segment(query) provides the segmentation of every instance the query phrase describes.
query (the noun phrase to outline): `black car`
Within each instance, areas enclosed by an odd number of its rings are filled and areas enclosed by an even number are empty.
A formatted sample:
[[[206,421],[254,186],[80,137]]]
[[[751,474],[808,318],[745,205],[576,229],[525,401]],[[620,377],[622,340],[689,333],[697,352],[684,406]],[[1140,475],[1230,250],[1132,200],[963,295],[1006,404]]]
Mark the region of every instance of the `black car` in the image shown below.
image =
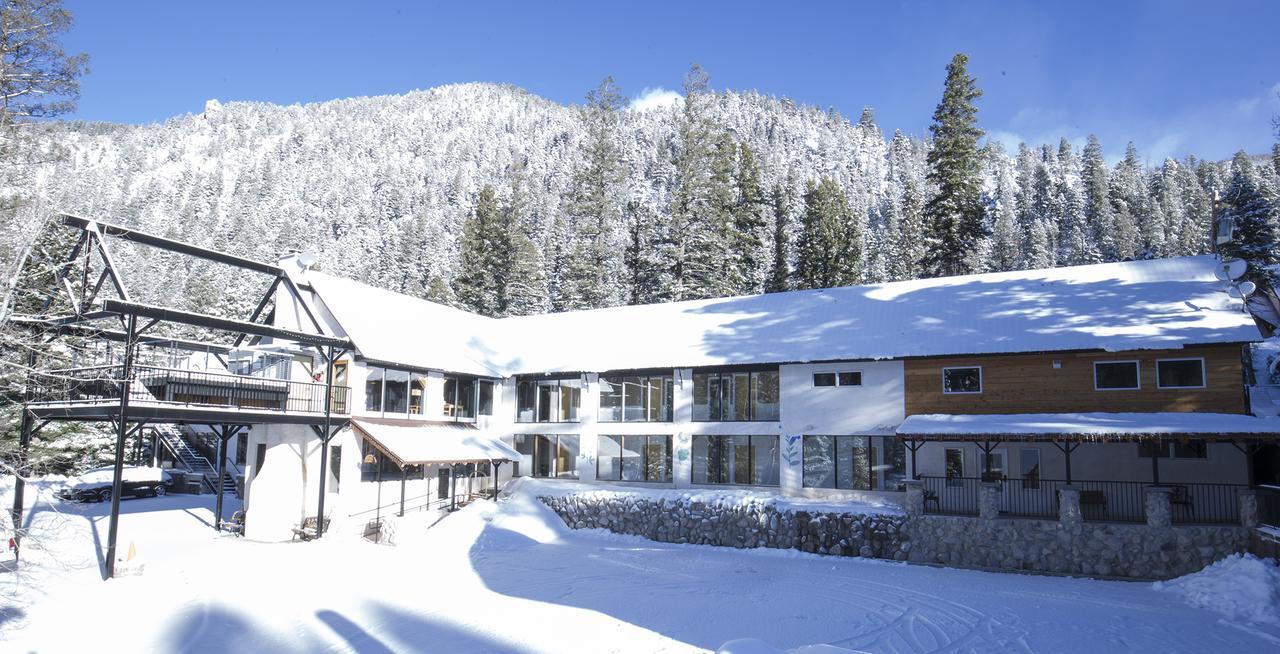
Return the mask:
[[[67,501],[86,502],[95,502],[110,501],[111,497],[114,473],[114,467],[105,467],[90,471],[68,480],[68,485],[57,493],[60,498]],[[126,497],[153,497],[166,495],[172,484],[172,479],[169,473],[159,468],[127,466],[123,468],[122,483],[122,499]]]

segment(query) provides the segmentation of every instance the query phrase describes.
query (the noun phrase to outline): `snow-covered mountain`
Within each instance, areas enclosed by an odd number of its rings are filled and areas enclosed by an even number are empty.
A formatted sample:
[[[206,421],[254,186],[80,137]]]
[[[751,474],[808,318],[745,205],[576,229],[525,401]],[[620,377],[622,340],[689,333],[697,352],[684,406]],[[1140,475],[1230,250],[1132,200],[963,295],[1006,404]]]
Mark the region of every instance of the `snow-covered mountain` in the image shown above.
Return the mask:
[[[6,231],[22,242],[54,211],[77,213],[268,261],[291,248],[318,253],[322,270],[423,297],[433,276],[453,278],[462,224],[484,184],[507,194],[515,161],[524,164],[528,194],[527,229],[546,258],[564,232],[555,228],[573,172],[580,166],[586,131],[580,107],[557,104],[511,86],[473,83],[395,95],[282,106],[253,102],[209,103],[203,112],[147,126],[60,122],[42,128],[61,146],[63,155],[40,165],[11,167],[0,173],[5,188],[23,200]],[[834,113],[753,92],[716,94],[710,109],[716,124],[753,149],[761,165],[764,189],[783,183],[796,191],[795,216],[804,210],[798,199],[806,182],[828,175],[844,186],[853,211],[867,220],[867,279],[878,280],[894,276],[885,261],[893,247],[886,224],[900,209],[907,183],[925,191],[927,141],[898,134],[888,140],[868,113],[855,122]],[[1080,155],[1055,145],[1011,155],[997,147],[987,148],[986,185],[991,223],[999,237],[1001,209],[1010,214],[1028,243],[1027,251],[1001,263],[992,253],[992,269],[1066,263],[1056,240],[1061,223],[1080,211]],[[1222,165],[1189,160],[1141,170],[1139,180],[1115,176],[1113,194],[1134,205],[1143,253],[1157,257],[1201,252],[1211,190],[1221,179]],[[618,137],[627,173],[624,185],[627,199],[659,218],[668,217],[680,107],[669,106],[622,112]],[[264,281],[235,278],[216,266],[124,250],[120,255],[144,297],[187,295],[206,309],[244,310]],[[234,306],[208,307],[215,298],[229,298]]]

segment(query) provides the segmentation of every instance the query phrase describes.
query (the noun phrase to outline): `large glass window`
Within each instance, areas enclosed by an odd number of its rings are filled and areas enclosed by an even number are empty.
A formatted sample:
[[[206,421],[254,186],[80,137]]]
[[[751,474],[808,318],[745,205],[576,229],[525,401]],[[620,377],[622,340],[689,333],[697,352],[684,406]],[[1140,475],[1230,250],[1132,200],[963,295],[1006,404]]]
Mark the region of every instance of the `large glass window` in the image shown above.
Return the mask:
[[[1095,390],[1135,390],[1140,388],[1139,365],[1138,361],[1117,361],[1113,362],[1094,362],[1095,384]]]
[[[693,419],[697,421],[775,421],[779,419],[779,375],[776,369],[722,372],[695,372],[693,376],[694,394]]]
[[[672,458],[671,435],[625,436],[615,436],[601,435],[598,441],[597,464],[597,479],[604,481],[634,481],[667,482],[672,480]]]
[[[470,377],[448,376],[444,378],[443,391],[443,412],[445,417],[460,418],[474,418],[477,400],[477,380]]]
[[[579,450],[579,437],[575,435],[540,435],[525,434],[514,436],[514,444],[517,451],[522,455],[515,471],[515,476],[528,476],[550,478],[578,478],[577,461]]]
[[[581,391],[581,378],[526,380],[517,381],[517,422],[577,422]]]
[[[368,367],[365,385],[365,411],[378,412],[382,411],[382,401],[384,369],[375,367]]]
[[[1199,358],[1194,359],[1183,359],[1161,360],[1157,361],[1157,380],[1159,388],[1201,388],[1205,387],[1204,360]]]
[[[779,485],[779,436],[713,435],[694,435],[692,442],[692,483],[712,484]]]
[[[663,422],[672,420],[673,390],[673,375],[654,375],[650,376],[609,376],[600,378],[600,405],[597,419],[602,422],[636,422],[640,421]]]
[[[477,415],[490,416],[493,414],[493,399],[495,383],[487,380],[482,380],[478,382],[478,392]]]
[[[838,436],[806,435],[803,440],[803,486],[813,488],[827,488],[847,490],[878,490],[905,491],[906,469],[906,448],[903,442],[893,437],[877,436]]]
[[[415,415],[423,415],[426,411],[426,392],[428,380],[427,375],[415,372],[410,374],[409,395],[409,413]]]
[[[387,369],[385,373],[383,409],[384,414],[407,414],[408,406],[408,391],[409,373],[406,371]]]

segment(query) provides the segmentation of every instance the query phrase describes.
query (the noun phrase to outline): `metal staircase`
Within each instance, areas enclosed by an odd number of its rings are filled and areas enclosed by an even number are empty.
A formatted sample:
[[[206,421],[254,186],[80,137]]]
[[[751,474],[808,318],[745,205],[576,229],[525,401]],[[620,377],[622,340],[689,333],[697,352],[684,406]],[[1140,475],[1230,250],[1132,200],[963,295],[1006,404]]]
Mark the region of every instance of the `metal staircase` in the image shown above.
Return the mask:
[[[216,492],[218,480],[217,467],[206,458],[197,448],[190,432],[178,429],[171,425],[161,425],[155,427],[160,443],[171,452],[182,467],[191,473],[202,476],[202,484],[206,489]],[[235,466],[229,463],[228,469],[221,481],[223,491],[238,495],[236,480],[232,473]]]

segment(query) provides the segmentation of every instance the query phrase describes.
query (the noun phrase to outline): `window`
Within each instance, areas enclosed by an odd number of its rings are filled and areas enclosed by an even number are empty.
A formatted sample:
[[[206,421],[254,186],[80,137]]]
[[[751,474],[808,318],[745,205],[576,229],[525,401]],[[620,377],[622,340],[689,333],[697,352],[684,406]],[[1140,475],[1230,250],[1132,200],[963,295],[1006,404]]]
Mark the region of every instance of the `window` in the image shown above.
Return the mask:
[[[598,417],[600,422],[668,422],[672,420],[672,412],[674,387],[672,375],[655,375],[653,376],[609,376],[600,378],[600,403]]]
[[[265,443],[260,443],[256,445],[255,462],[253,469],[253,477],[255,478],[260,473],[265,461],[267,447]]]
[[[578,478],[577,461],[579,450],[579,437],[575,435],[541,435],[525,434],[514,436],[515,449],[522,455],[515,470],[515,476],[529,476],[547,478]]]
[[[458,419],[470,419],[475,418],[477,391],[477,382],[475,378],[455,376],[445,376],[443,387],[443,416]]]
[[[242,468],[246,465],[246,461],[248,445],[248,435],[245,431],[241,431],[237,436],[236,449],[234,460],[235,464]]]
[[[962,483],[960,479],[964,478],[964,454],[962,449],[956,448],[946,448],[944,453],[945,475],[948,481],[948,485],[958,485]]]
[[[805,435],[803,441],[802,462],[803,486],[811,488],[823,488],[849,490],[878,490],[905,491],[906,469],[906,445],[894,437],[872,436],[841,436]]]
[[[1183,441],[1163,442],[1145,441],[1138,443],[1138,458],[1150,458],[1154,455],[1158,458],[1197,459],[1207,459],[1207,444],[1203,441]]]
[[[405,371],[386,369],[385,373],[383,405],[382,409],[384,414],[407,414],[408,406],[408,389],[409,373]]]
[[[581,378],[570,379],[556,379],[518,380],[517,385],[517,422],[577,422],[581,390]]]
[[[693,421],[776,421],[779,417],[779,375],[776,369],[724,372],[695,372],[693,376],[694,390]]]
[[[694,435],[692,441],[692,482],[700,484],[742,484],[775,486],[779,484],[779,436],[746,436]]]
[[[1170,359],[1157,361],[1157,388],[1205,388],[1204,360],[1200,358],[1194,359]]]
[[[365,410],[372,412],[382,412],[382,394],[384,369],[375,367],[369,367],[365,385]]]
[[[981,367],[945,367],[942,374],[943,380],[943,392],[947,394],[966,394],[982,392],[982,380]]]
[[[415,415],[423,415],[426,411],[426,400],[427,376],[421,373],[412,373],[410,377],[409,400],[409,413]]]
[[[630,436],[612,436],[600,435],[598,439],[597,466],[597,479],[605,481],[629,481],[670,482],[672,477],[672,437],[668,435]]]
[[[842,371],[840,372],[817,372],[813,374],[813,387],[819,387],[850,386],[860,386],[862,377],[860,371]]]
[[[838,372],[838,386],[862,386],[862,373],[859,371],[849,371],[847,372]]]
[[[328,464],[329,473],[333,476],[333,482],[329,492],[338,492],[341,478],[341,446],[330,446],[330,456]]]
[[[836,374],[831,372],[825,372],[821,373],[813,373],[813,387],[834,387],[836,384]]]
[[[493,398],[495,383],[487,380],[482,380],[478,382],[478,391],[477,414],[484,416],[489,416],[493,415]]]
[[[1117,361],[1113,362],[1094,362],[1095,384],[1095,390],[1135,390],[1140,388],[1139,371],[1139,363],[1135,361]]]
[[[1040,450],[1032,448],[1019,449],[1019,455],[1020,475],[1022,479],[1022,488],[1032,490],[1041,488],[1039,482],[1041,477],[1040,462]]]

